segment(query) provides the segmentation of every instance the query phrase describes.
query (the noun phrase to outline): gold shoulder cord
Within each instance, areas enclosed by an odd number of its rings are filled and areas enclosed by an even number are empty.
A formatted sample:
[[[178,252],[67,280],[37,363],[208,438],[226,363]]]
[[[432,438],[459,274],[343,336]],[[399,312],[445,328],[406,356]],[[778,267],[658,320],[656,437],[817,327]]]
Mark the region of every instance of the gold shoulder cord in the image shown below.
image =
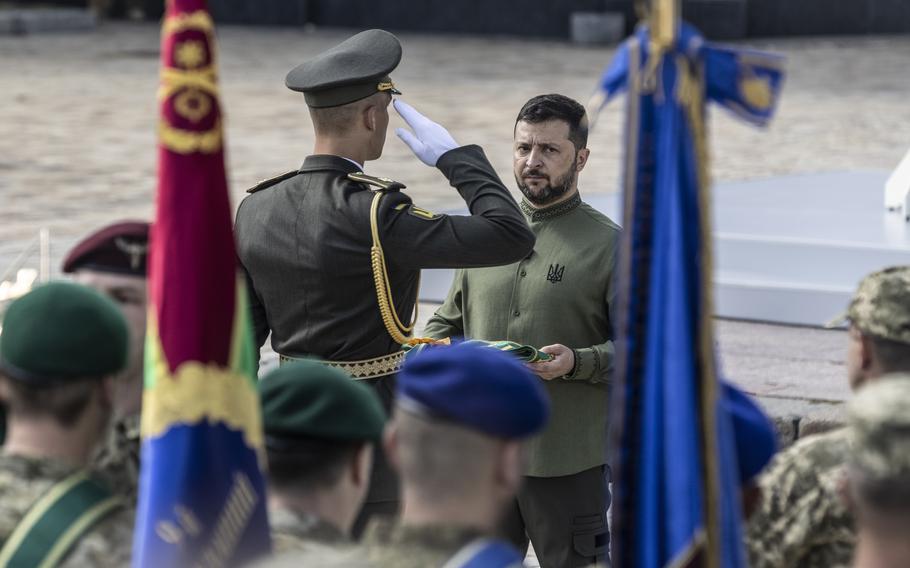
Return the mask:
[[[417,343],[423,342],[409,337],[418,318],[419,300],[415,300],[413,319],[410,324],[406,326],[400,321],[391,292],[391,287],[382,247],[379,239],[378,222],[378,205],[383,195],[383,191],[375,191],[371,206],[370,219],[372,239],[371,256],[371,263],[374,281],[380,313],[386,330],[395,342],[400,344]],[[418,274],[418,292],[419,290],[420,277]]]

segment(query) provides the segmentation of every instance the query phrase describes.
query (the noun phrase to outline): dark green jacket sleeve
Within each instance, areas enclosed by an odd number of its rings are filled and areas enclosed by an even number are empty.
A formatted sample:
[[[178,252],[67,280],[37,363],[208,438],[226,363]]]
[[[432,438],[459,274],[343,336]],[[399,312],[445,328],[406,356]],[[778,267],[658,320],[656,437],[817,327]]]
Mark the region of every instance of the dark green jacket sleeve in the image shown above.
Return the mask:
[[[463,337],[464,333],[462,284],[463,270],[458,270],[454,276],[451,288],[445,301],[429,320],[423,332],[423,336],[435,339],[444,339],[450,337]]]
[[[382,227],[380,236],[386,257],[397,266],[408,269],[477,267],[508,264],[525,257],[533,248],[535,239],[515,201],[501,181],[479,146],[471,145],[451,150],[440,157],[437,166],[464,199],[470,210],[471,216],[421,215],[413,210],[411,200],[406,194],[395,192],[387,194],[381,203],[380,216]]]
[[[610,339],[602,343],[587,347],[574,349],[576,361],[574,371],[563,379],[609,384],[612,380],[614,370],[615,346],[613,339],[616,330],[615,311],[617,292],[615,267],[618,247],[613,246],[614,252],[607,263],[608,269],[607,286],[605,296],[605,304],[611,329]]]
[[[270,332],[270,327],[268,323],[264,306],[259,296],[253,286],[253,282],[245,268],[243,268],[244,277],[251,318],[251,324],[254,335],[256,350],[256,360],[259,361],[259,350],[265,342]]]

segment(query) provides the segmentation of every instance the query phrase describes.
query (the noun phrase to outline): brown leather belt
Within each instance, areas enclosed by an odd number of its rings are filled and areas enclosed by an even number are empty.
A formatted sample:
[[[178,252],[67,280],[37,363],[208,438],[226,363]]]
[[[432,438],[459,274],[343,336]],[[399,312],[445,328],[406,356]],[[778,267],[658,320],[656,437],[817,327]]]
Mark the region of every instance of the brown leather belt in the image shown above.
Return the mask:
[[[355,379],[368,379],[386,376],[397,373],[403,364],[405,355],[404,351],[399,351],[391,354],[365,360],[353,361],[328,361],[316,359],[298,358],[283,355],[279,355],[279,365],[296,361],[311,361],[339,369],[350,375]]]

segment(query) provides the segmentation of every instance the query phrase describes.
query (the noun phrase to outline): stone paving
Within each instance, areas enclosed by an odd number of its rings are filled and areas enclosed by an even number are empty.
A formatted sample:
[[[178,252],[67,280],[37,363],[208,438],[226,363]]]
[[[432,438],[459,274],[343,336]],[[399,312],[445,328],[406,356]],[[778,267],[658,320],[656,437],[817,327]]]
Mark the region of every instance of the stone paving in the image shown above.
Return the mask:
[[[78,236],[115,218],[152,216],[155,181],[155,120],[159,30],[152,24],[103,24],[95,32],[0,38],[0,272],[43,226],[51,228],[53,267]],[[737,180],[795,173],[855,169],[892,169],[902,157],[910,139],[910,105],[905,104],[910,80],[905,68],[910,36],[768,40],[751,42],[751,46],[780,52],[788,58],[788,75],[777,119],[766,131],[742,124],[722,111],[711,112],[712,170],[716,180]],[[513,119],[522,103],[535,94],[557,91],[585,101],[614,49],[603,47],[579,47],[562,42],[401,34],[405,56],[394,77],[405,98],[426,114],[447,126],[461,143],[482,143],[504,180],[510,180],[510,150]],[[283,87],[284,74],[294,65],[348,36],[348,31],[223,27],[219,28],[222,95],[227,117],[229,173],[235,204],[247,186],[297,166],[313,146],[309,119],[301,96]],[[842,333],[733,322],[718,323],[722,359],[729,376],[746,383],[777,415],[827,413],[847,396],[841,361]],[[367,166],[369,172],[403,181],[418,203],[433,210],[460,206],[458,195],[434,169],[423,166],[391,132],[383,158]],[[582,193],[614,192],[620,172],[622,103],[607,108],[591,138],[592,157],[581,179]],[[402,124],[395,116],[391,128]]]

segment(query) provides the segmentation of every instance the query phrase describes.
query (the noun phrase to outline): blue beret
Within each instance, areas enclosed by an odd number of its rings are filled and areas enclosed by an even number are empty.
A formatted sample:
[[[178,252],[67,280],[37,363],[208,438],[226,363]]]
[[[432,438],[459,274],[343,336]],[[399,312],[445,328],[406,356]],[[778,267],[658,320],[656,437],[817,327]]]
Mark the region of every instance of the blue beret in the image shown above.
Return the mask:
[[[494,437],[509,439],[525,438],[540,431],[546,424],[549,414],[549,401],[540,381],[513,356],[490,348],[467,344],[452,346],[438,346],[427,349],[407,360],[397,378],[397,403],[403,409],[450,421]]]
[[[777,441],[775,428],[769,418],[749,396],[729,383],[721,382],[721,408],[730,414],[734,433],[740,482],[744,483],[756,477],[771,460],[777,450]]]

